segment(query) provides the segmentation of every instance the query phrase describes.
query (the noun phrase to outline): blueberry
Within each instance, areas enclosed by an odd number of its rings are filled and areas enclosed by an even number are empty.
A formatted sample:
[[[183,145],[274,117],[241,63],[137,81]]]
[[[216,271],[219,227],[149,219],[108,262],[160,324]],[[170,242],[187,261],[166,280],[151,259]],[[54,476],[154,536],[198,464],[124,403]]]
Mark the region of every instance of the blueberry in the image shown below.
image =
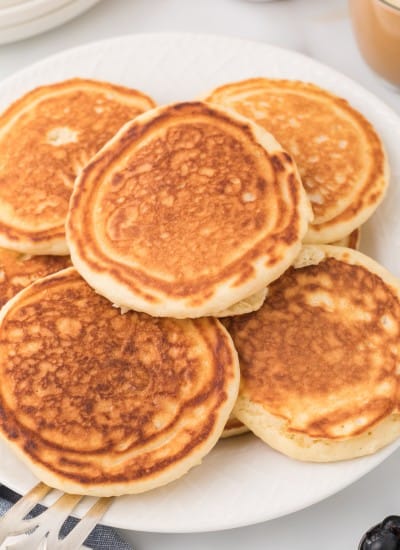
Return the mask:
[[[359,550],[400,550],[400,539],[397,535],[390,531],[383,529],[381,525],[377,525],[366,533],[361,541],[359,546]]]
[[[400,537],[400,516],[398,516],[393,515],[387,517],[382,521],[381,525],[383,529],[390,531]]]

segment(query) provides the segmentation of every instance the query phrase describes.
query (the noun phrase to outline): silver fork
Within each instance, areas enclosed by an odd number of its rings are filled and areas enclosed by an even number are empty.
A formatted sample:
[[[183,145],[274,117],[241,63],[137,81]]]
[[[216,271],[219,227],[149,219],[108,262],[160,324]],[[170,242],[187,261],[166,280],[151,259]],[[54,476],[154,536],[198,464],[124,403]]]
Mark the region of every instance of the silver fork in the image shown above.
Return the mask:
[[[26,532],[24,537],[14,541],[10,540],[6,547],[15,550],[79,550],[83,542],[103,516],[114,498],[99,498],[85,515],[65,538],[59,539],[59,532],[64,522],[84,496],[64,494],[53,504],[35,518],[23,519],[47,494],[54,490],[43,483],[39,483],[21,499],[0,518],[0,547],[3,548],[2,544],[9,538]]]

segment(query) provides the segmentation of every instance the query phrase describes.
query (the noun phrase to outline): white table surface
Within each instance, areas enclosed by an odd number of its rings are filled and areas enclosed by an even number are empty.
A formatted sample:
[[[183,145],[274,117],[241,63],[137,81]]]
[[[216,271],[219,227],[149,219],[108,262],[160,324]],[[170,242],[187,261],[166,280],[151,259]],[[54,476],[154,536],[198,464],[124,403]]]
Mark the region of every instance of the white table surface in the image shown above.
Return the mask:
[[[247,2],[243,0],[104,0],[80,17],[56,29],[24,41],[0,47],[0,79],[52,53],[94,40],[136,32],[185,31],[228,35],[262,41],[301,51],[331,66],[353,78],[385,101],[400,114],[400,96],[389,90],[369,70],[361,59],[352,36],[348,19],[345,0],[281,0],[269,3]],[[151,534],[126,531],[120,533],[138,550],[256,550],[355,550],[363,532],[386,515],[400,513],[399,450],[373,472],[340,493],[303,511],[280,519],[249,527],[214,533],[182,535]]]

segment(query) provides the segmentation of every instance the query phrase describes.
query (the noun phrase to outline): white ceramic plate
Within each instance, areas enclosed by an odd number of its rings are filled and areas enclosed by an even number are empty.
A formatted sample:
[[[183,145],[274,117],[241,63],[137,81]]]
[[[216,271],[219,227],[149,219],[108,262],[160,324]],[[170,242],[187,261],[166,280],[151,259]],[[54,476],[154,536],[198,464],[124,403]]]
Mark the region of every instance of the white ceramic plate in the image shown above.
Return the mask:
[[[29,2],[31,0],[0,0],[0,9],[7,8],[11,6],[14,6],[18,4],[21,4]]]
[[[0,2],[0,28],[18,25],[32,20],[56,11],[64,5],[72,1],[73,0],[26,0],[15,5],[8,6],[3,10]]]
[[[63,24],[84,12],[100,1],[98,0],[31,0],[29,1],[0,11],[0,44],[10,43],[36,35]]]
[[[385,141],[388,150],[393,176],[388,196],[363,233],[363,249],[399,276],[400,238],[400,157],[397,152],[400,141],[400,121],[392,111],[366,90],[333,70],[299,54],[263,44],[219,37],[182,34],[160,34],[124,37],[100,42],[61,53],[24,70],[0,84],[0,110],[23,93],[38,85],[76,76],[104,79],[138,88],[150,94],[160,103],[190,99],[228,81],[256,76],[282,77],[312,81],[345,97],[371,120]],[[316,464],[296,462],[277,453],[251,435],[220,441],[203,463],[181,479],[167,486],[142,495],[118,497],[103,520],[116,527],[157,532],[189,532],[225,529],[272,519],[308,506],[342,489],[378,465],[399,446],[400,441],[370,457],[331,464]],[[20,492],[26,491],[37,482],[29,472],[4,446],[0,445],[0,481]]]

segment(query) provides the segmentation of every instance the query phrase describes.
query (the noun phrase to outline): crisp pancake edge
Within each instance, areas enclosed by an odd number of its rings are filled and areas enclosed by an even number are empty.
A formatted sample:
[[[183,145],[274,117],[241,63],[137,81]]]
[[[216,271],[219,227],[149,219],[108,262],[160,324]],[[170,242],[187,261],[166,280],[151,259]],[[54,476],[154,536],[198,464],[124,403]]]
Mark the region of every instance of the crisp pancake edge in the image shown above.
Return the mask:
[[[299,229],[297,242],[291,246],[283,258],[271,268],[265,267],[265,256],[252,264],[257,271],[257,276],[241,285],[230,288],[230,283],[235,279],[235,274],[221,286],[215,288],[214,295],[200,306],[189,307],[183,302],[191,296],[181,300],[174,300],[164,294],[160,295],[160,305],[152,303],[130,292],[128,285],[123,284],[105,270],[98,271],[87,264],[83,247],[76,242],[81,237],[80,230],[74,230],[76,210],[79,205],[80,188],[85,185],[86,176],[107,153],[111,153],[119,144],[127,132],[137,124],[144,125],[177,104],[168,104],[145,112],[123,126],[91,160],[75,181],[66,223],[66,237],[73,265],[85,280],[100,294],[121,307],[147,313],[154,316],[181,318],[194,318],[208,316],[226,316],[223,312],[239,302],[261,291],[270,283],[281,275],[293,262],[301,250],[302,241],[313,218],[311,205],[303,186],[295,163],[292,158],[291,164],[296,181],[299,198],[297,208]],[[285,152],[272,135],[252,121],[233,111],[218,105],[206,105],[212,109],[221,113],[234,121],[249,128],[253,137],[270,155]],[[90,258],[96,257],[96,251],[90,249]],[[156,294],[157,290],[152,287],[150,291]],[[76,225],[80,225],[79,215]]]
[[[363,114],[355,108],[345,99],[328,90],[313,83],[294,79],[289,79],[258,77],[246,79],[223,84],[200,96],[201,100],[215,105],[212,101],[212,96],[222,94],[226,91],[230,94],[236,87],[240,87],[240,92],[245,92],[257,83],[270,85],[275,82],[279,85],[298,85],[302,88],[323,96],[344,108],[362,123],[363,128],[373,132],[375,138],[379,144],[383,157],[382,175],[374,181],[374,191],[369,190],[369,194],[376,194],[377,196],[369,207],[365,207],[348,221],[341,222],[330,228],[330,220],[320,226],[311,223],[304,238],[304,244],[328,244],[346,238],[350,233],[369,219],[384,199],[386,195],[390,180],[390,167],[387,152],[383,142],[375,128]],[[333,218],[340,217],[352,212],[352,204]]]
[[[238,355],[232,339],[225,327],[215,318],[218,328],[224,336],[225,341],[231,352],[233,373],[234,377],[226,388],[226,398],[217,418],[210,436],[197,447],[195,452],[186,457],[177,465],[172,464],[154,479],[131,483],[127,482],[93,485],[87,485],[72,480],[60,474],[55,474],[49,469],[33,461],[28,453],[22,450],[18,444],[8,439],[0,428],[0,438],[6,445],[29,469],[37,478],[51,487],[69,493],[101,497],[118,496],[128,494],[139,494],[165,485],[178,479],[188,472],[192,467],[200,465],[203,459],[212,449],[220,438],[234,406],[237,400],[240,381],[240,372]],[[41,281],[64,276],[71,272],[76,272],[75,267],[69,267],[35,281],[30,285],[19,292],[4,305],[0,312],[0,328],[9,311],[19,302],[20,298],[29,293],[31,288],[40,285]]]
[[[67,92],[71,88],[82,86],[91,87],[95,90],[109,91],[117,96],[124,97],[127,102],[131,101],[134,99],[156,106],[155,102],[151,97],[137,89],[106,81],[94,79],[76,77],[38,86],[17,98],[0,113],[0,119],[3,123],[4,127],[8,124],[15,118],[17,119],[27,110],[27,106],[31,102],[38,102],[45,101],[49,97],[57,97],[60,93]],[[24,234],[23,230],[20,231],[21,234],[17,240],[9,237],[5,234],[0,234],[0,247],[6,248],[15,251],[35,255],[57,255],[62,256],[69,255],[69,250],[66,241],[64,231],[65,222],[48,230],[54,235],[49,238],[37,238]]]

